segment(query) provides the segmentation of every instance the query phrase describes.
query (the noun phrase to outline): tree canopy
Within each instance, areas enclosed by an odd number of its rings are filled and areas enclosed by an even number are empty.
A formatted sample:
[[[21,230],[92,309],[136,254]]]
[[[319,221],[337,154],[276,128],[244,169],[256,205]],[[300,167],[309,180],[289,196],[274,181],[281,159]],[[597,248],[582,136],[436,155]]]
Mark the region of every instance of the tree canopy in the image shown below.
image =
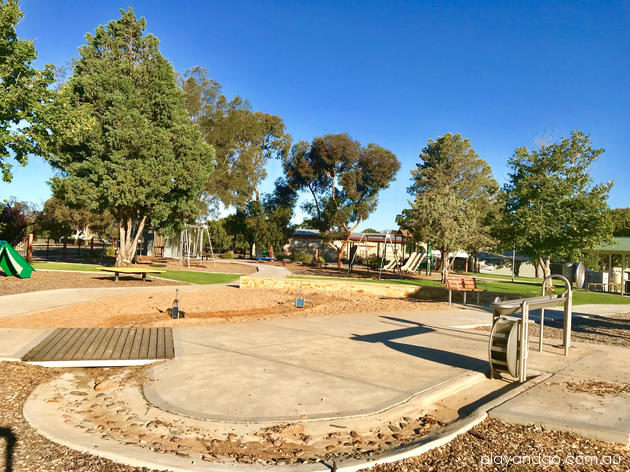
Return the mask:
[[[97,28],[94,34],[86,34],[86,44],[79,49],[80,58],[74,63],[73,74],[61,88],[50,112],[51,142],[51,164],[61,171],[61,176],[52,179],[53,193],[71,206],[97,211],[109,211],[118,221],[120,243],[116,261],[117,265],[129,263],[135,253],[138,238],[145,226],[176,228],[183,223],[193,221],[199,214],[199,197],[213,167],[213,148],[204,143],[198,128],[187,115],[184,94],[177,85],[173,66],[160,54],[158,38],[145,33],[145,19],[137,19],[131,7],[128,11],[121,10],[121,17]]]
[[[570,137],[564,137],[556,143],[540,145],[537,149],[517,148],[508,162],[510,170],[509,177],[501,192],[503,206],[499,229],[502,241],[509,247],[513,246],[542,265],[545,276],[550,274],[550,262],[552,258],[567,261],[576,261],[595,245],[606,243],[612,234],[613,227],[607,203],[608,195],[613,183],[594,184],[590,174],[591,166],[605,150],[592,148],[589,136],[579,131],[573,131]]]
[[[228,218],[230,231],[241,236],[247,241],[251,252],[256,246],[266,248],[269,252],[269,257],[275,257],[275,250],[280,249],[288,242],[294,231],[294,226],[291,222],[295,205],[297,201],[297,193],[282,179],[277,179],[274,192],[264,196],[261,201],[250,201],[245,205],[239,207],[234,215]]]
[[[52,65],[48,65],[41,71],[34,67],[33,63],[37,56],[33,42],[18,39],[15,27],[23,16],[18,4],[17,0],[0,0],[0,168],[3,180],[9,182],[12,177],[10,163],[6,161],[12,156],[20,165],[26,165],[29,154],[43,154],[40,143],[47,135],[43,112],[44,108],[55,94],[47,87],[54,81],[54,69]]]
[[[27,230],[33,221],[33,212],[27,203],[18,201],[11,199],[0,204],[0,240],[6,240],[9,244],[14,245],[18,244],[27,234]]]
[[[614,225],[613,230],[614,236],[630,236],[630,208],[617,208],[611,210],[611,217]]]
[[[337,266],[341,266],[344,253],[352,233],[376,208],[380,191],[389,187],[400,167],[399,161],[391,151],[372,143],[365,146],[345,134],[331,134],[314,138],[310,144],[302,141],[295,144],[283,163],[289,186],[297,190],[307,190],[311,197],[304,207],[314,224],[320,231],[323,238],[332,244],[332,240],[343,240],[342,246],[338,248]]]
[[[37,228],[41,230],[43,234],[56,240],[70,235],[74,232],[76,238],[91,239],[96,235],[104,239],[111,239],[115,238],[117,229],[114,219],[110,213],[106,211],[99,213],[83,208],[70,208],[60,198],[52,197],[44,203],[43,211],[39,212],[35,221]],[[37,235],[41,237],[42,233]]]
[[[283,159],[290,149],[291,137],[287,132],[283,120],[275,115],[251,110],[249,102],[238,96],[228,100],[223,94],[219,83],[209,78],[206,69],[195,67],[184,74],[179,82],[186,95],[186,106],[189,114],[200,127],[205,140],[216,149],[216,169],[207,181],[206,190],[208,195],[217,199],[226,206],[244,206],[250,201],[260,201],[260,185],[267,175],[265,165],[272,159]]]
[[[403,210],[396,220],[401,227],[411,230],[416,240],[427,242],[440,249],[442,260],[442,275],[443,281],[448,274],[449,262],[448,253],[460,249],[478,250],[492,244],[487,221],[498,186],[486,161],[480,158],[471,146],[470,141],[459,134],[448,133],[431,141],[421,150],[420,161],[412,172],[412,184],[408,189],[408,193],[415,198],[409,202],[410,208]]]

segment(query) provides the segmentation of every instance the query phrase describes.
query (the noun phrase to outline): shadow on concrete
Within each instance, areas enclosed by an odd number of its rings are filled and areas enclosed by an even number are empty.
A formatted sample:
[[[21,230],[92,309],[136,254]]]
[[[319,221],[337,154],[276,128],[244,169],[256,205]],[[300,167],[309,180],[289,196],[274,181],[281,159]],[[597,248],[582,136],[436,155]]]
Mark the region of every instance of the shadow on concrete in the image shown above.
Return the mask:
[[[419,358],[446,365],[453,367],[457,367],[472,370],[479,370],[487,365],[487,362],[477,358],[441,349],[399,342],[394,340],[436,331],[435,329],[418,322],[393,317],[383,316],[382,318],[407,324],[412,326],[404,328],[365,335],[359,335],[355,334],[349,339],[357,341],[373,343],[381,343],[386,346],[399,352]]]
[[[499,397],[508,392],[520,386],[519,382],[506,382],[506,385],[480,398],[469,404],[465,405],[458,409],[458,418],[463,418],[471,415],[474,411]]]
[[[0,439],[4,438],[5,446],[6,446],[5,453],[5,459],[4,461],[5,465],[4,472],[13,472],[13,458],[15,445],[17,440],[14,434],[10,428],[0,428]]]

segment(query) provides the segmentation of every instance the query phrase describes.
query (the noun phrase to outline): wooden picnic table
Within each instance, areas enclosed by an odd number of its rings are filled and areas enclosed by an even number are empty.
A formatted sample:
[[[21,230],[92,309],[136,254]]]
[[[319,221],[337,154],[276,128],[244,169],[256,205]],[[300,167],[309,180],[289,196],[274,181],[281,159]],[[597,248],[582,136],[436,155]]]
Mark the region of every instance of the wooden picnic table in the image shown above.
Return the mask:
[[[145,268],[129,267],[113,267],[109,268],[103,268],[100,270],[107,272],[114,272],[114,280],[116,283],[119,279],[119,274],[142,274],[142,280],[145,281],[147,280],[147,274],[159,274],[165,272],[162,270]]]

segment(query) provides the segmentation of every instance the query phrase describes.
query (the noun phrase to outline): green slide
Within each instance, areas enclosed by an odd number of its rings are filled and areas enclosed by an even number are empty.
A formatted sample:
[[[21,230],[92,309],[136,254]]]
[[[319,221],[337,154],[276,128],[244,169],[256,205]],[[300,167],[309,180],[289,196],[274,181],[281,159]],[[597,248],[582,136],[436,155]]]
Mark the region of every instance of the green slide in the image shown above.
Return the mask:
[[[10,275],[22,278],[30,278],[33,271],[33,269],[23,257],[19,255],[11,245],[7,241],[0,240],[0,268],[6,275]]]

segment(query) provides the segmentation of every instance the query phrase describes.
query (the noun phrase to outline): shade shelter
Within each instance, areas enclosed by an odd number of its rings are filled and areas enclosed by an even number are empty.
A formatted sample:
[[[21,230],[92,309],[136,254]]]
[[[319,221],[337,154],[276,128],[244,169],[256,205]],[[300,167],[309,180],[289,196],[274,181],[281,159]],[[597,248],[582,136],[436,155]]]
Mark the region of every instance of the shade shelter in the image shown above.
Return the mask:
[[[613,243],[609,245],[599,245],[594,248],[597,253],[601,256],[608,257],[608,262],[607,267],[609,274],[609,279],[613,282],[614,270],[614,259],[620,260],[621,272],[621,283],[620,292],[623,296],[627,291],[625,276],[627,266],[630,264],[630,237],[613,237]]]

